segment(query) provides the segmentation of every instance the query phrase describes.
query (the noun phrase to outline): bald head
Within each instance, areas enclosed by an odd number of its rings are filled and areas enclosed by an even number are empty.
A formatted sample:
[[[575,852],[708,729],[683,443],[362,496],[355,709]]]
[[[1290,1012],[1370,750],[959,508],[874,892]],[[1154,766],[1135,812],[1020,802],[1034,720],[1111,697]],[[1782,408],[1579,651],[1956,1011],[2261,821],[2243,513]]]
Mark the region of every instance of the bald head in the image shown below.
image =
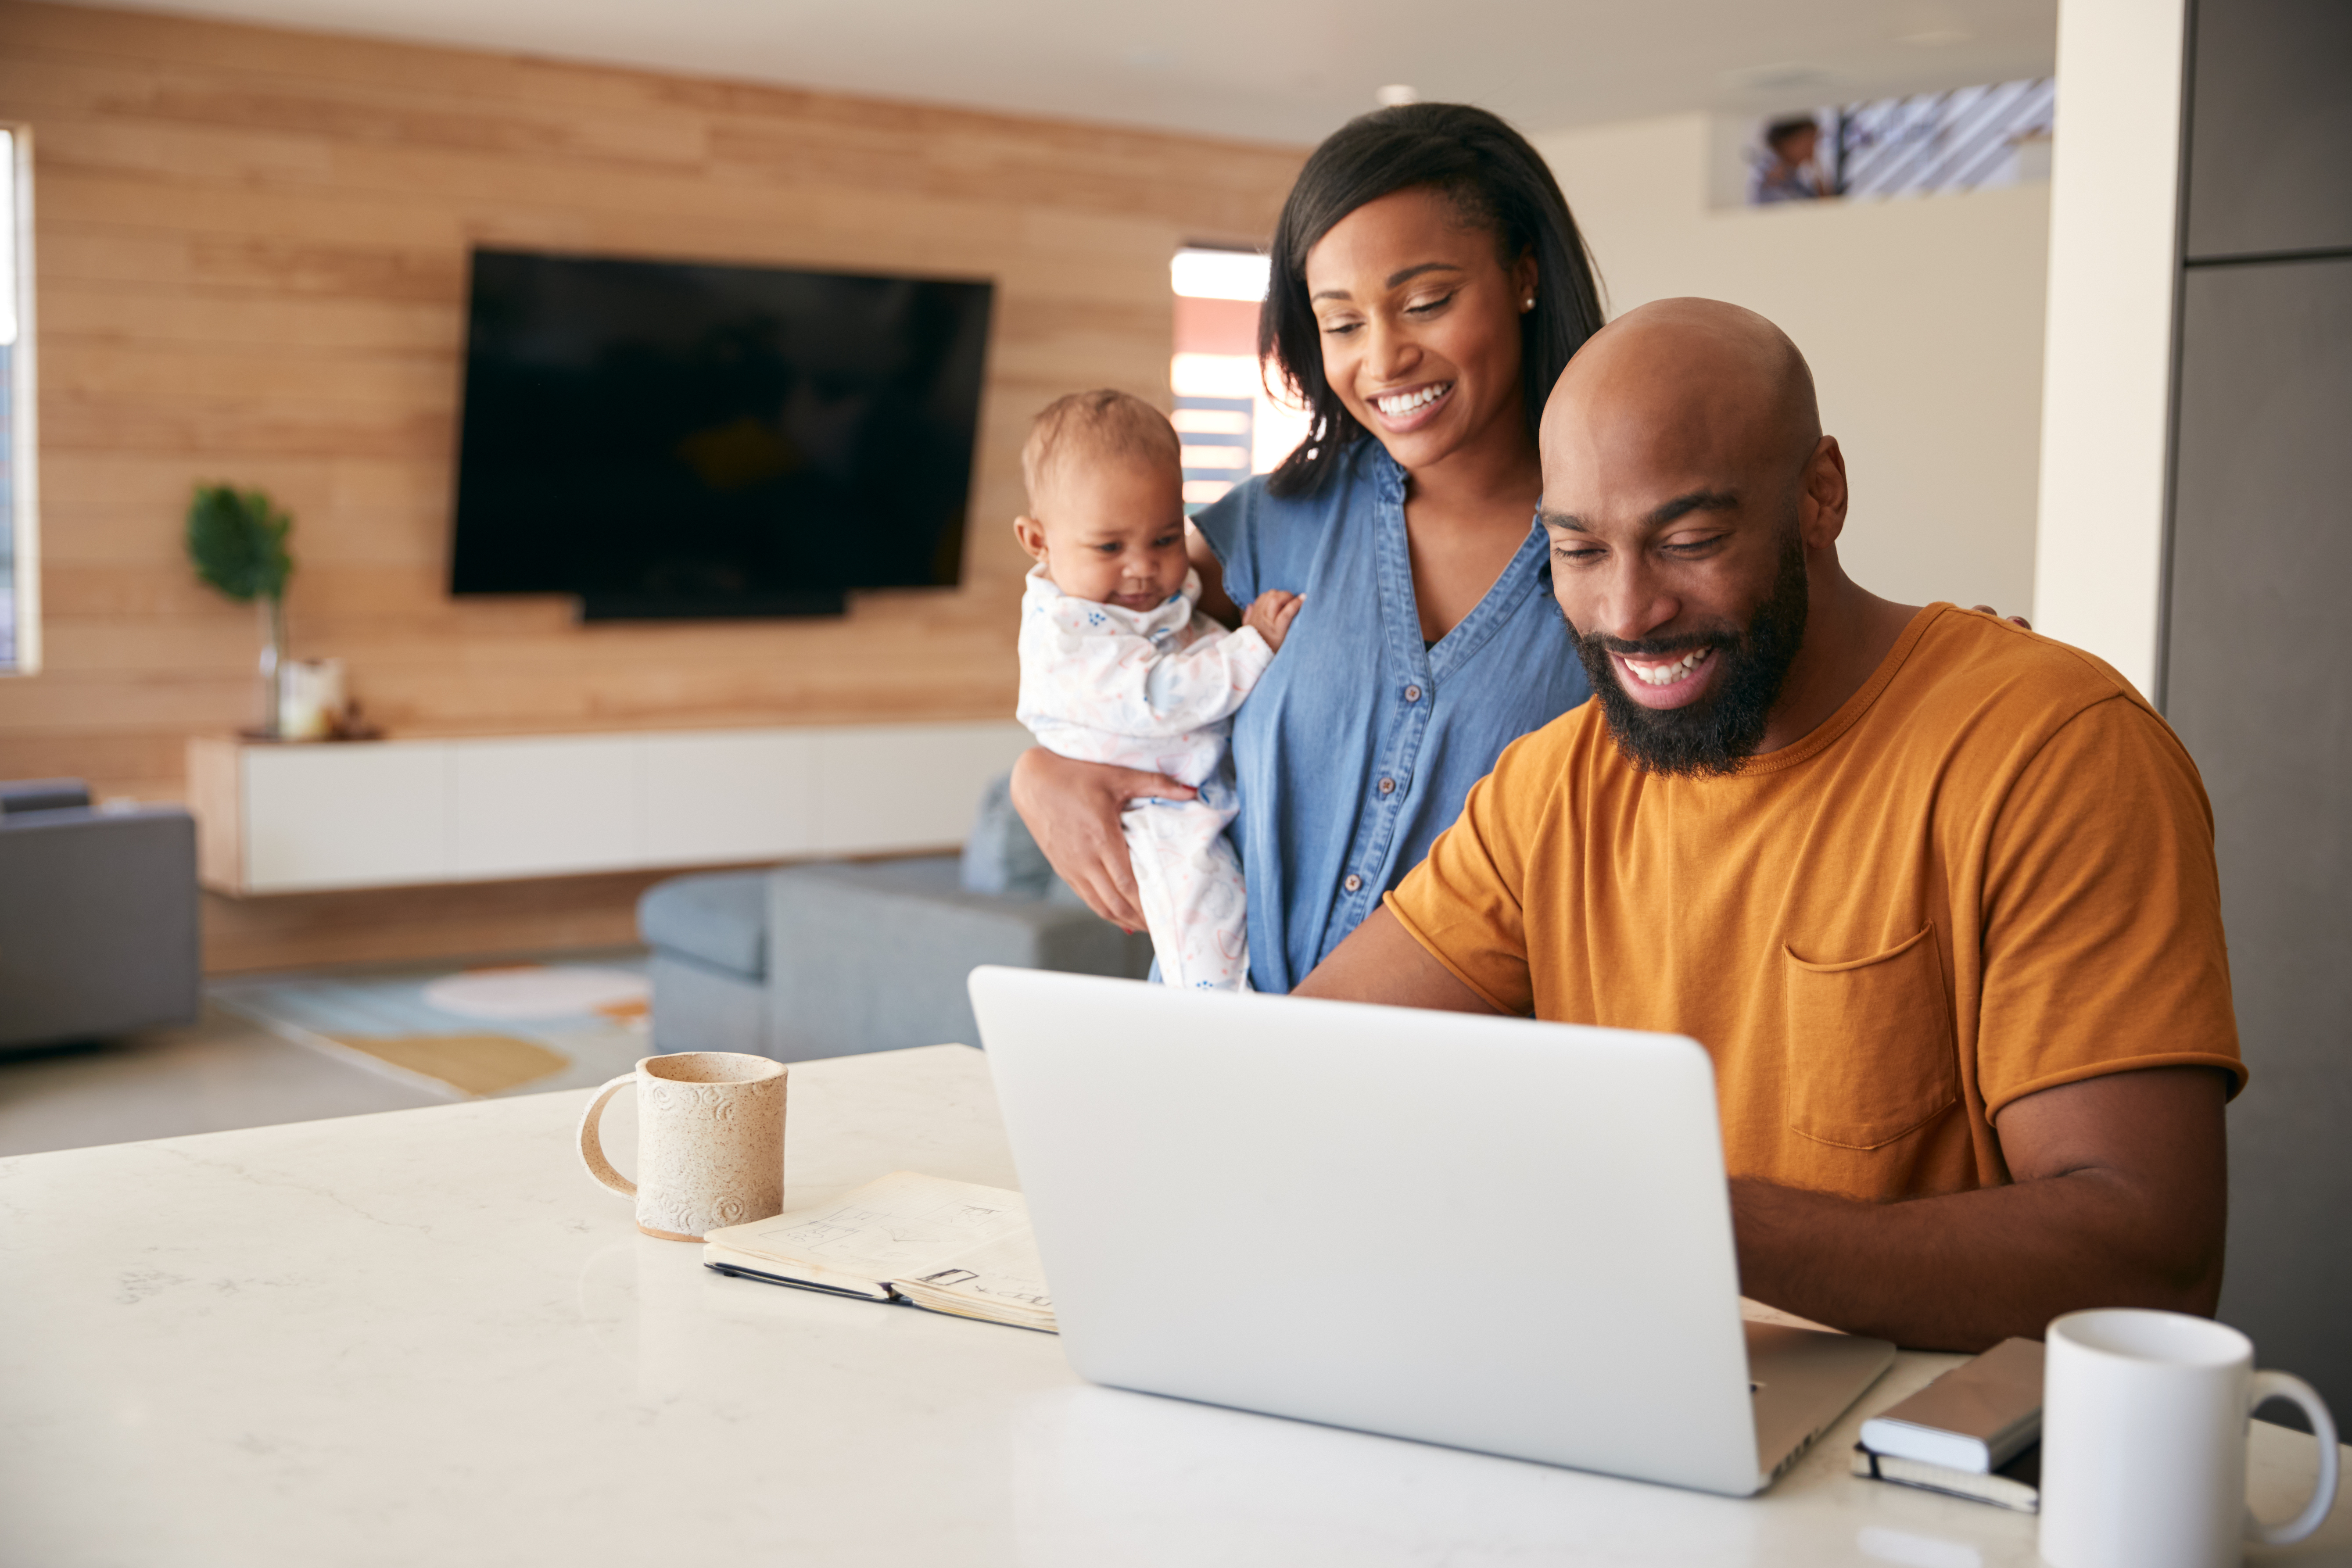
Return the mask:
[[[1541,425],[1547,495],[1552,493],[1554,470],[1624,474],[1642,468],[1669,470],[1779,469],[1792,483],[1822,435],[1811,373],[1794,344],[1769,320],[1740,307],[1702,298],[1674,298],[1640,306],[1593,336],[1574,357],[1549,399]]]
[[[1635,309],[1591,338],[1571,361],[1548,402],[1541,426],[1542,516],[1551,544],[1553,587],[1621,747],[1642,766],[1666,771],[1730,771],[1762,745],[1817,609],[1832,627],[1847,609],[1834,546],[1845,516],[1845,476],[1836,442],[1822,434],[1811,373],[1789,338],[1756,313],[1717,301],[1674,298]]]

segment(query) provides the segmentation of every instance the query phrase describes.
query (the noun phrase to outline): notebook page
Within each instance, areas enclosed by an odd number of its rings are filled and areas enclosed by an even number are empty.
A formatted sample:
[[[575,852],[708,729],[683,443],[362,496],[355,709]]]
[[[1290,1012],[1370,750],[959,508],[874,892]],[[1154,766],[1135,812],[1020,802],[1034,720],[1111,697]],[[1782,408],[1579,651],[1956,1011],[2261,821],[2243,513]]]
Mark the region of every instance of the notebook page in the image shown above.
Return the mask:
[[[937,1270],[962,1253],[1008,1235],[1027,1235],[1025,1204],[1016,1192],[900,1171],[866,1185],[835,1202],[710,1232],[705,1240],[737,1256],[780,1265],[775,1271],[854,1281],[869,1288],[902,1274]]]
[[[1033,1235],[1025,1227],[1017,1233],[1004,1235],[956,1256],[949,1265],[921,1275],[899,1274],[892,1281],[897,1289],[919,1304],[938,1311],[973,1315],[1048,1331],[1055,1330],[1050,1291],[1045,1281]]]

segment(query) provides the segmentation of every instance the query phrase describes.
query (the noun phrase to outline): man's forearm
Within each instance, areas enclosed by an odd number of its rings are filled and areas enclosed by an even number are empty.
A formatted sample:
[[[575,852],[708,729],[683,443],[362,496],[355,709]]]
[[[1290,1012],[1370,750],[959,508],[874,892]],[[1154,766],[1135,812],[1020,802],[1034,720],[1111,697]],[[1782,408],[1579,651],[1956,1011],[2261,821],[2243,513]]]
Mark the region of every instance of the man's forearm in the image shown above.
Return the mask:
[[[2219,1300],[2222,1252],[2218,1230],[2151,1211],[2147,1197],[2110,1172],[2093,1169],[1916,1201],[1876,1205],[1747,1179],[1731,1184],[1742,1293],[1816,1322],[1920,1348],[1977,1352],[2013,1334],[2039,1338],[2051,1318],[2091,1307],[2141,1306],[2210,1314]]]
[[[1379,906],[1294,989],[1293,995],[1443,1010],[1493,1014],[1496,1009],[1450,972],[1416,941],[1385,904]]]

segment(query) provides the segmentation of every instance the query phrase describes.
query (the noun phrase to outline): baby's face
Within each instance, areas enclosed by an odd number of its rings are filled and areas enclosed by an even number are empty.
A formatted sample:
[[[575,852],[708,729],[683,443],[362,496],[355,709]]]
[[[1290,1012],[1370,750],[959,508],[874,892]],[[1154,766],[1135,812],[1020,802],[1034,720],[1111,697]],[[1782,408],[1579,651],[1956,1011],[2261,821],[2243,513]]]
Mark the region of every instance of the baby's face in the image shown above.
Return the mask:
[[[1075,458],[1055,474],[1046,492],[1032,499],[1042,515],[1020,518],[1015,526],[1023,542],[1063,592],[1078,599],[1139,611],[1154,609],[1182,590],[1188,571],[1181,474],[1174,465],[1105,457]]]

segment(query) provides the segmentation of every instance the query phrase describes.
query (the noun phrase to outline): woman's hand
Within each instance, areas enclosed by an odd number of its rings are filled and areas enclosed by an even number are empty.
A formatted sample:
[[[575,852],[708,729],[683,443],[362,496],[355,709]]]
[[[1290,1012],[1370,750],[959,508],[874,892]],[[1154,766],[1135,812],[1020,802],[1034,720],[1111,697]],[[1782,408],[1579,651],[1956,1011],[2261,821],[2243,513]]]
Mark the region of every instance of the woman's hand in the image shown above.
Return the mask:
[[[2032,630],[2030,621],[2021,616],[2000,616],[1999,612],[1990,605],[1979,604],[1972,607],[1975,612],[1996,616],[2028,631]]]
[[[1130,933],[1145,927],[1130,855],[1118,820],[1129,801],[1148,797],[1191,800],[1198,791],[1160,773],[1066,758],[1039,746],[1025,752],[1016,762],[1010,783],[1013,802],[1054,869],[1097,915]]]

